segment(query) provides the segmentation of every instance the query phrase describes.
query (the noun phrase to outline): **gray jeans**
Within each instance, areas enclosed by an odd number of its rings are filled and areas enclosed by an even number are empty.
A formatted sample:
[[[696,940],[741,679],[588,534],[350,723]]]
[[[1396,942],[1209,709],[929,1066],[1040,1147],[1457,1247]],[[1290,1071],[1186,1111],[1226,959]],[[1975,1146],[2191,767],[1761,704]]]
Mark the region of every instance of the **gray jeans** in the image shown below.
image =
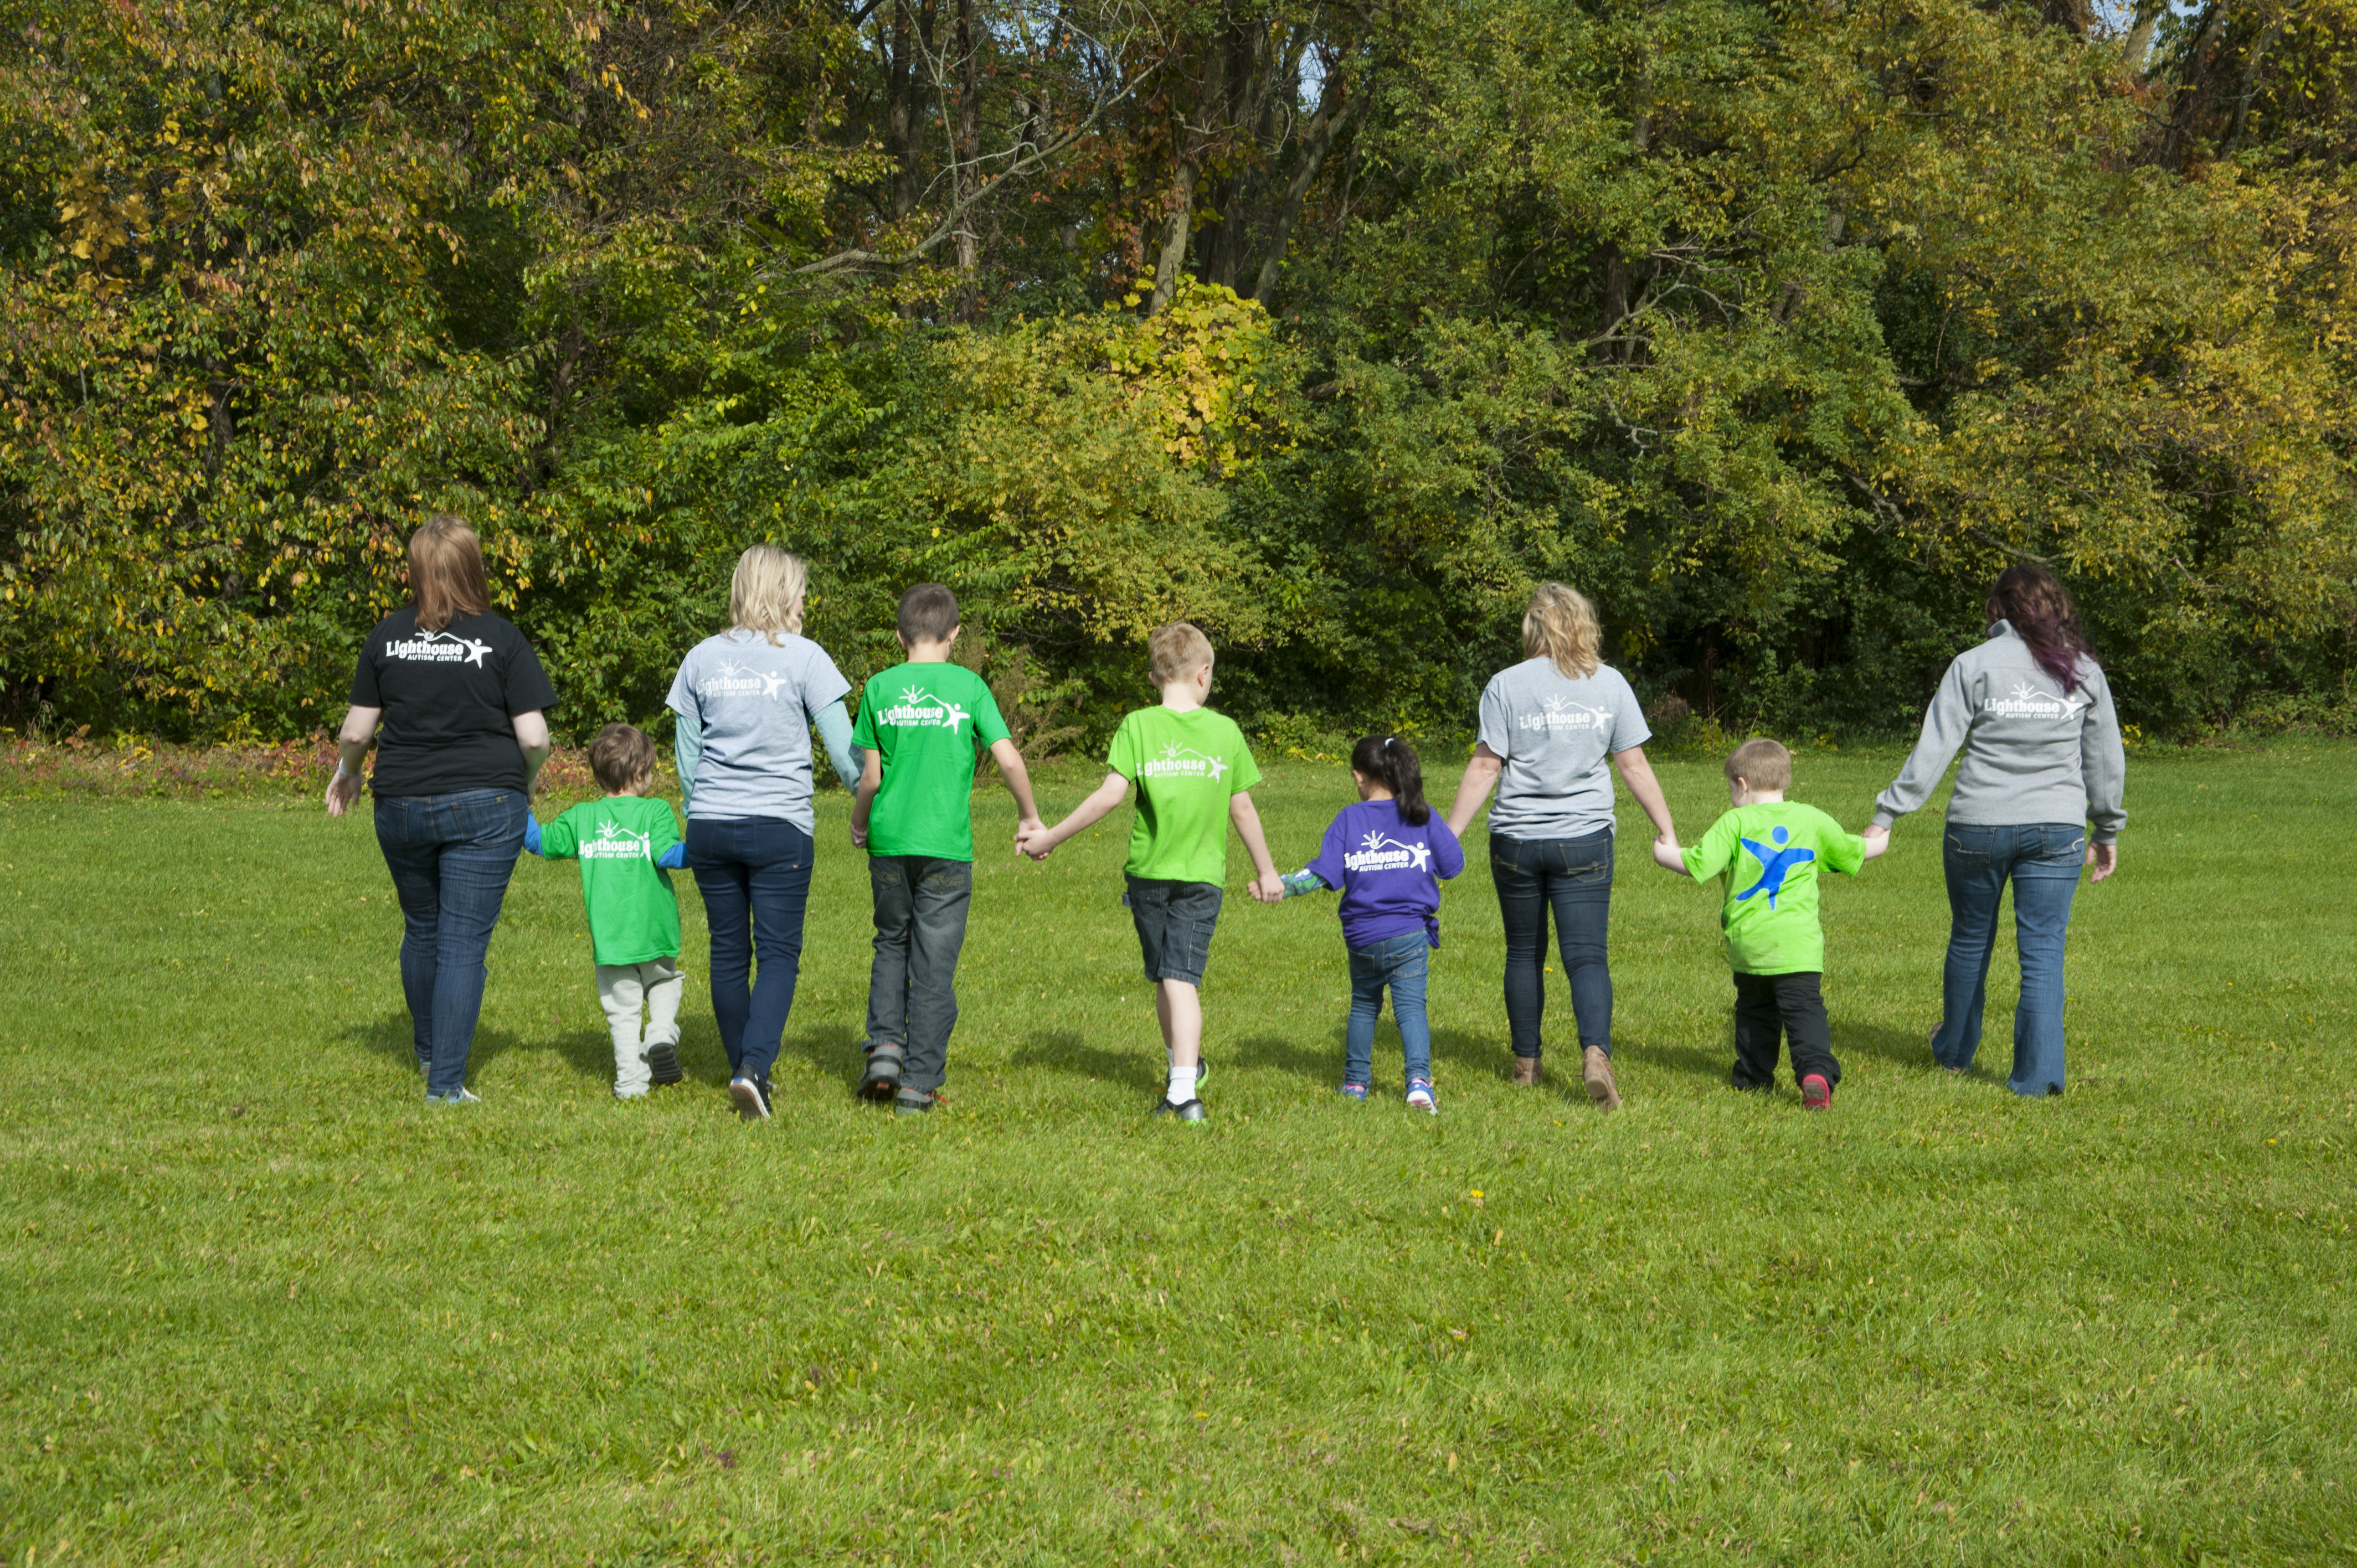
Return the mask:
[[[596,970],[598,996],[611,1029],[616,1065],[614,1094],[627,1098],[647,1093],[652,1080],[646,1052],[660,1042],[676,1045],[680,1037],[676,1019],[683,991],[683,980],[676,958],[660,958],[632,965],[597,965]],[[641,1006],[646,1014],[641,1033]]]
[[[912,1090],[938,1090],[945,1078],[948,1041],[958,1015],[953,975],[964,937],[972,888],[972,862],[921,856],[874,855],[870,864],[876,931],[866,1030],[869,1044],[899,1046],[905,1054],[900,1085]]]

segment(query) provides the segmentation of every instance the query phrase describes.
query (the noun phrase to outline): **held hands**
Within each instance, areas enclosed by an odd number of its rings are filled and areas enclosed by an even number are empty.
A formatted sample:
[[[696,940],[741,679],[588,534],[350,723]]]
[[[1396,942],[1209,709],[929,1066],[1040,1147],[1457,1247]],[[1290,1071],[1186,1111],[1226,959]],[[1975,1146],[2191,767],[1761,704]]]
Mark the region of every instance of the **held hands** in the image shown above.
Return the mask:
[[[344,772],[340,765],[327,787],[324,800],[330,818],[339,818],[345,814],[359,796],[361,781],[359,775]]]
[[[849,823],[849,831],[851,841],[855,848],[866,849],[868,840],[868,832],[866,824],[856,818]]]
[[[1654,863],[1661,868],[1682,875],[1688,875],[1688,869],[1684,860],[1682,851],[1674,839],[1666,835],[1654,839],[1651,847]]]
[[[1871,861],[1888,852],[1890,840],[1890,831],[1888,827],[1871,824],[1860,834],[1865,846],[1865,859]]]
[[[1286,886],[1282,876],[1272,871],[1255,878],[1250,886],[1252,894],[1256,901],[1265,904],[1280,903],[1286,896]]]
[[[1044,862],[1053,851],[1055,841],[1049,829],[1038,819],[1034,818],[1018,824],[1016,839],[1016,847],[1018,853],[1028,856],[1036,862]]]
[[[2102,882],[2117,869],[2117,843],[2089,843],[2084,863],[2091,868],[2089,879],[2093,882]]]

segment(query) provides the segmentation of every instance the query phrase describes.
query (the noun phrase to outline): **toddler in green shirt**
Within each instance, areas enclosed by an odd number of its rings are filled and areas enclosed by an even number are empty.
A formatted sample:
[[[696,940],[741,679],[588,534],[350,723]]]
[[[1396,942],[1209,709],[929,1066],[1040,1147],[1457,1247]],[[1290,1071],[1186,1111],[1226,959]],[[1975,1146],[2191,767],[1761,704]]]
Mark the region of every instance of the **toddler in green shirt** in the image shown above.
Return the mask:
[[[1740,1089],[1772,1089],[1781,1043],[1789,1036],[1792,1069],[1808,1110],[1826,1109],[1841,1069],[1830,1047],[1829,1026],[1821,989],[1824,945],[1819,918],[1818,868],[1854,875],[1887,844],[1849,833],[1817,809],[1783,799],[1792,779],[1792,754],[1772,739],[1755,738],[1736,748],[1726,763],[1732,806],[1691,850],[1656,842],[1653,855],[1663,868],[1701,880],[1722,881],[1721,924],[1736,990],[1734,1085]]]
[[[868,851],[875,928],[862,1093],[894,1102],[895,1114],[929,1113],[945,1079],[948,1042],[958,1014],[953,977],[965,933],[973,884],[972,798],[979,748],[987,747],[1018,808],[1017,835],[1040,826],[1025,765],[987,684],[974,672],[950,660],[961,627],[954,593],[942,584],[920,584],[902,595],[896,633],[908,660],[871,678],[863,690],[852,743],[866,752],[852,811],[852,841]]]
[[[646,797],[653,783],[655,750],[648,737],[634,726],[614,723],[602,728],[588,749],[592,769],[607,796],[575,806],[544,827],[528,816],[525,848],[546,859],[578,859],[583,897],[592,940],[598,994],[611,1030],[616,1063],[614,1095],[626,1100],[645,1096],[651,1085],[677,1083],[683,1075],[677,1053],[681,934],[676,897],[667,872],[684,865],[684,851],[670,804]]]
[[[1022,834],[1017,847],[1039,860],[1120,806],[1132,781],[1140,789],[1126,864],[1125,905],[1131,910],[1168,1059],[1168,1087],[1155,1113],[1198,1123],[1207,1117],[1200,1099],[1202,1018],[1199,991],[1224,891],[1228,829],[1232,822],[1254,863],[1254,897],[1265,903],[1277,903],[1286,896],[1248,790],[1260,779],[1245,738],[1234,722],[1204,705],[1211,684],[1213,652],[1205,634],[1189,623],[1172,623],[1151,633],[1149,652],[1162,705],[1128,714],[1113,740],[1105,781],[1060,824]]]

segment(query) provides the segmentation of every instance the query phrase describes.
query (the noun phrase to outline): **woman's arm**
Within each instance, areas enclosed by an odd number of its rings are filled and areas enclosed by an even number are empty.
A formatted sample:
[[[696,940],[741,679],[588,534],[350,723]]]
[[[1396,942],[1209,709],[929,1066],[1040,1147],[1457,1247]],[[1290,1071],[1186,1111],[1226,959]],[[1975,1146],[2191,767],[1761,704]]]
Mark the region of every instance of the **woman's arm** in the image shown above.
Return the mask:
[[[701,753],[701,725],[698,716],[673,710],[675,718],[674,745],[675,768],[681,784],[683,810],[691,810]]]
[[[853,723],[843,702],[839,699],[821,711],[815,717],[814,723],[838,779],[848,788],[855,787],[863,775],[863,749],[852,746]]]
[[[1676,838],[1673,819],[1656,778],[1641,746],[1635,746],[1612,754],[1612,760],[1623,781],[1655,829],[1657,840],[1675,845]]]
[[[327,788],[325,802],[330,817],[341,817],[358,797],[361,784],[361,768],[382,717],[382,708],[355,705],[350,708],[338,737],[339,760],[337,769]]]
[[[1919,741],[1897,779],[1878,797],[1869,830],[1888,830],[1899,816],[1910,813],[1923,805],[1939,784],[1956,751],[1964,744],[1972,724],[1972,704],[1958,663],[1953,661],[1926,712]]]
[[[1461,779],[1454,803],[1445,818],[1452,834],[1461,839],[1497,782],[1505,760],[1484,742],[1477,745]]]
[[[538,775],[550,756],[551,747],[549,733],[544,712],[533,710],[511,715],[511,726],[525,765],[526,778],[525,792],[528,801],[536,791]]]

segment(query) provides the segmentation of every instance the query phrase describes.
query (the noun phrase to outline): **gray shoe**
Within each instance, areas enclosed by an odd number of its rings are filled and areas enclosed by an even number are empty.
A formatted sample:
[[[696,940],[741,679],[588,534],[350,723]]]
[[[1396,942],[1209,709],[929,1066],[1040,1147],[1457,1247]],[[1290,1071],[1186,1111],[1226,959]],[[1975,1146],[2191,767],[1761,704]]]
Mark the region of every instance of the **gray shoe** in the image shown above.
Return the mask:
[[[425,1102],[431,1105],[457,1106],[479,1104],[481,1099],[462,1087],[448,1095],[439,1096],[428,1092]]]

